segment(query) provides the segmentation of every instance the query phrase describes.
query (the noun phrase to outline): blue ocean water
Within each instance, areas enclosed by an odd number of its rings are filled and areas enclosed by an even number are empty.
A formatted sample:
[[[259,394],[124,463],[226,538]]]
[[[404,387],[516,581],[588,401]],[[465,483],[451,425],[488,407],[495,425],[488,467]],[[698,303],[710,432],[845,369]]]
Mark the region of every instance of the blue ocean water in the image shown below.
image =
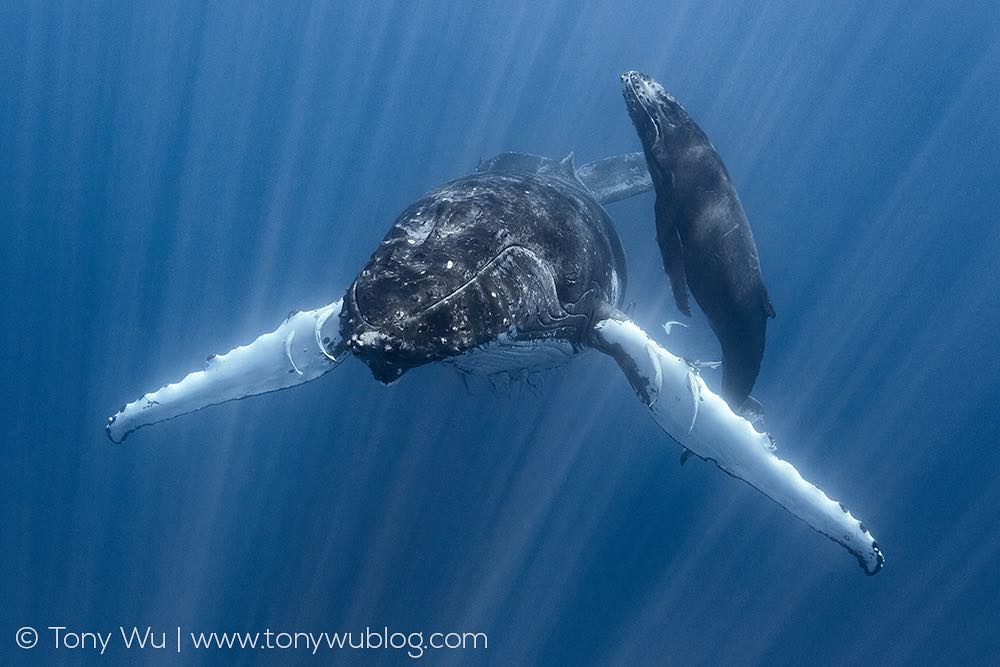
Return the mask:
[[[3,664],[98,661],[94,650],[55,648],[51,625],[98,633],[134,626],[162,631],[476,631],[488,634],[488,648],[426,652],[433,664],[882,664],[987,663],[1000,658],[1000,546],[996,508],[1000,503],[1000,381],[998,275],[1000,12],[987,3],[601,2],[559,3],[12,3],[0,18],[0,186],[2,413],[0,648]],[[851,556],[748,487],[700,460],[678,466],[679,451],[644,414],[614,363],[593,353],[545,376],[543,385],[469,386],[444,367],[421,367],[386,389],[356,360],[298,389],[208,409],[137,433],[121,446],[109,445],[102,426],[117,406],[276,326],[291,309],[316,307],[340,296],[400,210],[419,195],[505,149],[587,161],[640,148],[620,95],[619,72],[643,69],[664,83],[708,133],[732,173],[754,231],[775,310],[757,388],[782,456],[865,521],[887,552],[886,570],[866,578]],[[628,254],[634,318],[676,351],[708,359],[718,351],[703,316],[665,338],[658,324],[677,318],[654,242],[652,194],[609,206]],[[104,662],[407,663],[406,650],[172,650],[134,652],[117,643],[101,658]],[[14,633],[24,625],[41,630],[36,648],[18,649]]]

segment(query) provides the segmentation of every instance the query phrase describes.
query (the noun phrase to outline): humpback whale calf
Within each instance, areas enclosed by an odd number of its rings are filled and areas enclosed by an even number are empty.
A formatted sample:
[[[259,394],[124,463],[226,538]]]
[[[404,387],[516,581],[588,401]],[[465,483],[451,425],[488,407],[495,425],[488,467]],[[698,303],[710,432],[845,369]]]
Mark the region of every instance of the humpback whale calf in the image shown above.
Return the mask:
[[[640,138],[656,194],[655,209],[657,240],[678,310],[689,316],[688,287],[705,314],[721,345],[723,360],[722,396],[734,410],[759,411],[759,406],[749,396],[759,371],[765,343],[766,319],[775,315],[763,282],[754,238],[728,171],[706,135],[671,95],[656,80],[632,70],[621,76],[627,109]]]
[[[590,349],[612,357],[653,420],[682,447],[746,482],[816,530],[850,550],[867,574],[877,573],[885,562],[877,541],[855,517],[775,455],[771,437],[758,431],[707,387],[695,368],[658,344],[620,310],[627,282],[625,254],[604,204],[653,188],[641,171],[642,153],[613,157],[576,169],[571,156],[561,161],[519,153],[505,153],[482,163],[476,171],[429,192],[403,211],[341,298],[320,308],[292,313],[276,330],[209,360],[207,366],[123,406],[106,424],[106,433],[115,444],[137,429],[219,403],[292,387],[319,378],[351,356],[363,361],[379,382],[395,383],[411,369],[433,362],[448,364],[465,373],[493,373],[505,370],[547,368],[568,362]]]

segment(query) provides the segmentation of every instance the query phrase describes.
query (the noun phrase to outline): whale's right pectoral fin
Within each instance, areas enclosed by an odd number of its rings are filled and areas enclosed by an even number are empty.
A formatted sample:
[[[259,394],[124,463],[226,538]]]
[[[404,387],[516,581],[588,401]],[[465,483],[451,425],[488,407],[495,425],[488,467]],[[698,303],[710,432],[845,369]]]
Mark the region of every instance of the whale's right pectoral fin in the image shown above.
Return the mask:
[[[594,347],[614,358],[654,420],[670,437],[696,456],[713,462],[724,471],[746,482],[819,532],[842,545],[855,556],[868,575],[876,574],[882,567],[885,560],[878,544],[865,527],[840,504],[832,500],[821,490],[804,479],[793,466],[777,457],[770,436],[757,431],[746,419],[736,414],[722,398],[710,390],[691,366],[656,343],[640,328],[621,313],[616,312],[595,322],[590,340]]]
[[[212,405],[288,388],[316,379],[333,368],[348,354],[339,336],[339,318],[342,300],[320,308],[292,313],[275,331],[260,336],[254,341],[223,354],[210,357],[204,369],[190,373],[181,380],[144,395],[123,407],[107,420],[106,433],[113,442],[120,443],[131,432],[141,427],[163,421]]]

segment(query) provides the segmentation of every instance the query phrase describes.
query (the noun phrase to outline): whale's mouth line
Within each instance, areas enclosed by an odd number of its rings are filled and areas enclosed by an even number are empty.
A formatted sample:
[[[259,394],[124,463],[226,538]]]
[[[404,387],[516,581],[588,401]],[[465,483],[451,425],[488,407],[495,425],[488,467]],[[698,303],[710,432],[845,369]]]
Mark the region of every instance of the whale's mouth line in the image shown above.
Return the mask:
[[[511,244],[501,250],[492,258],[480,267],[471,278],[447,294],[406,319],[407,322],[424,314],[458,295],[469,287],[482,277],[483,273],[496,264],[506,255],[516,250],[524,251],[537,259],[537,255],[530,249],[518,244]]]
[[[543,264],[536,252],[520,244],[511,244],[501,250],[477,269],[470,278],[443,296],[435,300],[423,308],[385,325],[377,325],[370,321],[364,314],[357,299],[356,283],[351,285],[349,295],[354,304],[357,315],[366,328],[372,331],[385,331],[385,326],[398,331],[404,330],[414,322],[436,308],[446,304],[475,284],[485,273],[515,252],[523,253],[529,256],[538,264]]]
[[[375,325],[372,324],[364,314],[357,299],[357,286],[356,281],[351,284],[350,291],[350,295],[354,305],[354,310],[365,325],[370,328],[375,328]]]

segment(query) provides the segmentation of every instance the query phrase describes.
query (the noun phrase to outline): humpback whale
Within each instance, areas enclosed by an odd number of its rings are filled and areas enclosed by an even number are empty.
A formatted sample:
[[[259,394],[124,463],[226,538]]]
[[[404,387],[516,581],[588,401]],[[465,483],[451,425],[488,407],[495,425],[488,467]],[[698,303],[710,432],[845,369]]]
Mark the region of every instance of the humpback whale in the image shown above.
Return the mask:
[[[478,348],[512,346],[528,350],[556,346],[569,350],[585,347],[595,307],[606,304],[617,307],[626,287],[625,255],[608,214],[578,177],[570,159],[559,161],[520,154],[505,154],[481,165],[476,172],[451,182],[421,197],[400,215],[348,290],[340,316],[343,346],[369,366],[376,379],[389,384],[411,367],[458,357]],[[511,359],[531,362],[523,354]]]
[[[275,330],[229,352],[212,357],[206,367],[127,404],[107,420],[106,433],[117,444],[135,430],[212,405],[287,388],[318,379],[352,356],[366,364],[378,382],[397,383],[409,370],[428,363],[445,363],[464,373],[491,373],[501,370],[546,368],[569,362],[588,350],[598,350],[614,360],[650,417],[686,450],[744,481],[853,554],[868,575],[880,571],[885,560],[876,539],[843,505],[833,500],[775,455],[771,436],[758,431],[705,385],[694,366],[663,348],[620,310],[627,283],[625,253],[604,204],[652,189],[642,153],[613,157],[576,169],[571,156],[561,161],[523,153],[503,153],[480,164],[477,170],[429,192],[404,210],[340,299],[318,308],[293,313]]]
[[[703,131],[660,84],[648,76],[632,70],[622,75],[623,93],[630,116],[640,138],[656,194],[655,209],[657,241],[678,309],[689,317],[688,288],[704,312],[721,345],[723,360],[722,395],[734,410],[752,412],[760,407],[749,396],[757,377],[765,345],[766,319],[775,316],[761,274],[759,257],[748,221],[725,165]]]

